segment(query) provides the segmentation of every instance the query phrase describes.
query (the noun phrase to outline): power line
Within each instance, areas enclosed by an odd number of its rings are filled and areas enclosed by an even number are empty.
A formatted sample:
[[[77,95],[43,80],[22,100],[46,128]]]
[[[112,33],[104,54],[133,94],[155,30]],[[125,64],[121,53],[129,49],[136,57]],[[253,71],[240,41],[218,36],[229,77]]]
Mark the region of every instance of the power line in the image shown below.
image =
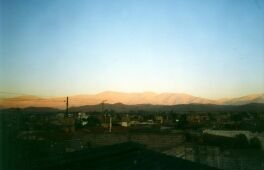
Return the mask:
[[[30,94],[18,93],[12,92],[0,91],[0,94],[8,94],[21,95],[28,95]]]
[[[2,98],[2,101],[15,102],[31,101],[34,102],[63,102],[65,101],[61,99],[45,98],[41,98],[36,95],[23,93],[11,92],[4,91],[0,91],[0,95],[3,94],[21,95],[24,95],[21,97],[22,96],[20,96],[9,98],[11,97],[7,98]],[[30,98],[22,97],[24,96],[36,96],[36,98]]]
[[[66,102],[65,99],[61,99],[45,98],[31,98],[33,99],[28,98],[24,98],[18,97],[20,98],[6,98],[1,100],[10,101],[39,101],[48,102],[52,101],[57,102]],[[76,102],[86,102],[86,100],[84,99],[71,99],[71,101]]]
[[[2,91],[0,91],[0,94],[4,94],[17,95],[30,96],[38,96],[40,95],[32,94],[24,93],[16,92]],[[41,97],[55,97],[53,96],[47,96],[43,95],[45,96],[41,95]]]
[[[10,98],[12,99],[8,98],[10,99],[0,99],[0,100],[10,102],[19,102],[28,101],[43,102],[64,102],[64,100],[60,100],[48,99],[29,99],[23,98],[25,99],[20,99]]]
[[[37,102],[67,102],[64,97],[58,97],[46,96],[45,98],[37,97],[37,95],[31,94],[22,93],[16,92],[0,91],[0,95],[3,94],[21,95],[24,95],[22,96],[3,98],[1,99],[0,97],[0,100],[10,102],[24,102],[28,101]],[[90,99],[85,99],[71,98],[72,103],[73,102],[77,102],[88,103],[90,102],[86,101]],[[35,98],[28,98],[24,96],[35,96]],[[101,104],[104,105],[104,104],[106,100],[105,100],[101,102]],[[103,108],[103,106],[102,105],[102,110]],[[98,102],[99,105],[100,102]],[[43,95],[42,97],[44,97]],[[61,99],[58,99],[59,98]]]

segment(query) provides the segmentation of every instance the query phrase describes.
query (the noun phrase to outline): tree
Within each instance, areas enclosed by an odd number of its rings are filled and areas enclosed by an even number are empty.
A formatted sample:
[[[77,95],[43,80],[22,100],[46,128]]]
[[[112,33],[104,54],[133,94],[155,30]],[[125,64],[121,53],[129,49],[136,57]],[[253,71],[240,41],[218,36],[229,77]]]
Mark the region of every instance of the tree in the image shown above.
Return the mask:
[[[188,115],[184,114],[180,116],[178,126],[180,129],[185,129],[186,128],[188,124],[187,120],[187,116]]]
[[[93,127],[101,126],[99,125],[101,124],[100,120],[95,117],[92,116],[87,119],[88,122],[86,126]]]
[[[256,137],[254,137],[250,139],[250,148],[255,149],[261,149],[261,144],[260,140]]]
[[[243,134],[239,134],[235,136],[234,143],[234,147],[237,148],[248,148],[249,147],[249,143],[247,137]]]

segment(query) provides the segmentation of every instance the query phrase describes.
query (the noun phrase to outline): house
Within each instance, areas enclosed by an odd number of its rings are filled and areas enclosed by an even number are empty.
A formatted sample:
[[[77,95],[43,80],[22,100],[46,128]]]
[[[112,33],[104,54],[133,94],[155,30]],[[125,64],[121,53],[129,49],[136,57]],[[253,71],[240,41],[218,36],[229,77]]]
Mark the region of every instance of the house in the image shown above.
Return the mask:
[[[124,115],[126,116],[122,116],[121,120],[120,125],[124,127],[129,127],[130,125],[130,118],[128,114]]]
[[[163,116],[155,116],[155,119],[156,123],[163,124],[164,121]]]

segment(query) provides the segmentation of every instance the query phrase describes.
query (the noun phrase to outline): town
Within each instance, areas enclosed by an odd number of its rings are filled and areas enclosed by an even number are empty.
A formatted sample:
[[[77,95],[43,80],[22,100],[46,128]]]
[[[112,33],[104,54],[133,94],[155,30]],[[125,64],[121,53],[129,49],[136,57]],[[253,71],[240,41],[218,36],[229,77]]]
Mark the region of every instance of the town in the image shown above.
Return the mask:
[[[71,108],[62,110],[47,108],[5,109],[1,111],[1,131],[3,138],[3,143],[7,142],[9,147],[5,147],[4,150],[9,156],[4,158],[11,166],[22,165],[27,167],[33,164],[39,164],[43,157],[58,154],[69,153],[128,142],[134,142],[142,145],[151,150],[164,154],[221,169],[257,169],[262,169],[264,165],[264,108],[264,104],[250,104],[236,107],[231,109],[227,106],[220,109],[216,106],[192,105],[179,105],[174,109],[163,107],[154,112],[150,105],[148,109],[135,109],[129,110],[130,106],[118,104],[123,107],[122,111],[118,110],[116,105],[106,104],[103,103],[96,106],[96,110],[87,109],[90,111],[77,111],[79,108]],[[196,108],[201,106],[201,110]],[[238,109],[242,106],[243,110]]]

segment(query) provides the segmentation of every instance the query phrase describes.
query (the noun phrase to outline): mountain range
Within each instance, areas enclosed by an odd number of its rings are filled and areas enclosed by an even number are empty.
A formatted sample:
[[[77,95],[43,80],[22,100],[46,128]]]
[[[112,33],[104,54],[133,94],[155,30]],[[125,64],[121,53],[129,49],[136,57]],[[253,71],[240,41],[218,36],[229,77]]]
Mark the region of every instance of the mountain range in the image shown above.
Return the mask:
[[[253,94],[240,97],[236,98],[216,99],[216,100],[199,97],[193,96],[188,94],[180,93],[155,93],[151,92],[135,93],[127,93],[119,92],[108,91],[92,95],[79,95],[69,96],[69,107],[75,107],[87,105],[96,105],[102,103],[102,101],[109,104],[121,103],[127,105],[138,105],[142,104],[161,105],[169,105],[192,104],[204,104],[227,105],[242,105],[252,103],[264,103],[264,93],[258,94]],[[4,98],[0,99],[0,108],[21,107],[19,108],[34,107],[46,107],[61,108],[65,108],[66,97],[59,97],[45,98],[34,96],[27,95],[29,96],[21,96],[9,98]]]

